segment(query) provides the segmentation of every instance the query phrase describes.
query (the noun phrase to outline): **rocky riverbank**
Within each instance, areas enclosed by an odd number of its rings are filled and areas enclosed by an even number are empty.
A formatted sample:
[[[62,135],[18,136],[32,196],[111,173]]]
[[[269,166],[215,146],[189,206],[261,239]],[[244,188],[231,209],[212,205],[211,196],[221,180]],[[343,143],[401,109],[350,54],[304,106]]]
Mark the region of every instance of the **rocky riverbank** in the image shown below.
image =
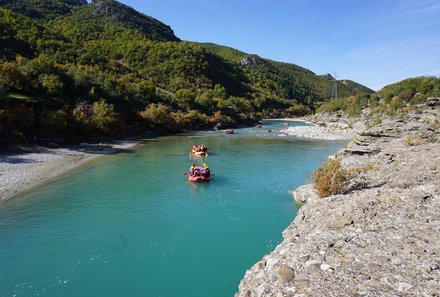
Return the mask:
[[[281,130],[280,133],[291,136],[294,136],[300,138],[320,140],[342,140],[351,139],[354,135],[353,129],[348,128],[342,129],[338,127],[334,127],[328,128],[330,127],[310,126],[293,126]]]
[[[439,296],[440,288],[440,107],[436,106],[412,112],[406,117],[350,121],[342,116],[319,115],[307,119],[323,126],[334,125],[350,125],[357,132],[355,137],[332,158],[339,158],[344,168],[357,173],[344,186],[340,194],[324,198],[318,198],[313,185],[305,185],[294,191],[294,198],[303,205],[294,221],[283,233],[284,241],[276,249],[248,270],[241,282],[236,297],[267,296]]]

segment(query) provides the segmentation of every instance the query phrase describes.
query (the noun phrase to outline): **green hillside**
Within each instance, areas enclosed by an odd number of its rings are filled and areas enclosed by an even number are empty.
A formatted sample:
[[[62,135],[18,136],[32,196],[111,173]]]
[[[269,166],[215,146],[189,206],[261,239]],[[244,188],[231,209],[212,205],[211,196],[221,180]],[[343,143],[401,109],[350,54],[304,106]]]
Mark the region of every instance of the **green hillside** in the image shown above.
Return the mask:
[[[369,88],[365,86],[355,82],[351,80],[343,80],[339,81],[345,86],[352,92],[365,93],[372,93],[372,90]]]
[[[344,97],[325,103],[319,107],[318,112],[324,112],[343,111],[350,115],[357,116],[364,109],[369,108],[371,114],[376,114],[401,115],[408,111],[416,108],[420,104],[425,104],[429,97],[440,97],[440,78],[434,77],[417,77],[406,79],[396,83],[386,86],[377,92],[372,94],[362,94],[348,97]]]
[[[222,46],[212,43],[203,43],[193,42],[193,43],[198,45],[205,49],[207,51],[213,54],[217,55],[230,62],[235,64],[239,63],[242,59],[253,56],[253,55],[245,53],[227,46]]]
[[[85,25],[95,25],[95,31],[99,32],[104,24],[116,24],[126,28],[136,30],[142,34],[148,39],[160,41],[180,41],[174,34],[173,30],[167,25],[151,17],[138,12],[132,8],[113,0],[93,0],[90,5],[84,6],[77,10],[67,18],[62,21],[61,22],[69,23],[77,28],[81,31]]]
[[[0,8],[0,40],[5,46],[0,49],[0,139],[19,141],[55,138],[77,140],[87,138],[97,138],[138,133],[146,129],[168,132],[207,127],[220,123],[225,127],[245,122],[253,122],[262,117],[301,115],[312,112],[316,105],[330,98],[331,80],[296,65],[272,61],[222,46],[181,41],[176,37],[170,27],[125,5],[113,0],[95,0],[90,5],[82,1],[64,0],[19,0],[13,4],[1,2],[3,6],[14,10]],[[361,89],[358,85],[347,85],[340,82],[341,93],[351,96],[370,89]],[[52,16],[52,8],[64,8]]]
[[[312,103],[318,104],[329,99],[332,88],[332,78],[326,75],[317,75],[309,70],[294,64],[279,62],[262,58],[256,55],[247,54],[238,50],[232,48],[211,43],[197,43],[209,52],[217,55],[228,61],[237,64],[241,62],[246,63],[243,59],[250,59],[251,63],[243,66],[242,69],[249,80],[254,87],[258,91],[264,94],[268,90],[274,90],[266,95],[269,95],[287,99],[294,99],[312,108]],[[364,86],[348,80],[338,81],[338,89],[341,97],[353,95],[360,93],[372,93],[372,90]]]
[[[409,78],[393,84],[386,86],[372,96],[370,104],[375,112],[387,112],[392,113],[405,111],[405,108],[410,108],[419,104],[425,104],[428,97],[440,97],[440,78],[436,77],[418,77],[414,78]]]
[[[15,12],[19,14],[25,15],[31,18],[36,19],[46,20],[53,19],[62,15],[66,15],[72,12],[76,7],[87,5],[87,0],[63,0],[65,1],[56,0],[0,0],[0,6],[10,9]]]

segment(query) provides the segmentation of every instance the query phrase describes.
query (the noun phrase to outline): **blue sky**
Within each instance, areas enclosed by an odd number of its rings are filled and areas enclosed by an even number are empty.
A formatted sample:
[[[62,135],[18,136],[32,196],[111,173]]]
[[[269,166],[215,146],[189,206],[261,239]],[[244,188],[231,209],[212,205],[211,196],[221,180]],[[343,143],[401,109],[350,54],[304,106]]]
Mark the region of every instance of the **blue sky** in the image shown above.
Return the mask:
[[[119,0],[124,3],[171,26],[178,37],[184,40],[215,43],[228,46],[267,58],[296,64],[309,69],[318,74],[336,73],[338,79],[351,79],[376,90],[386,85],[410,77],[426,75],[440,76],[440,0],[270,0],[131,0]]]

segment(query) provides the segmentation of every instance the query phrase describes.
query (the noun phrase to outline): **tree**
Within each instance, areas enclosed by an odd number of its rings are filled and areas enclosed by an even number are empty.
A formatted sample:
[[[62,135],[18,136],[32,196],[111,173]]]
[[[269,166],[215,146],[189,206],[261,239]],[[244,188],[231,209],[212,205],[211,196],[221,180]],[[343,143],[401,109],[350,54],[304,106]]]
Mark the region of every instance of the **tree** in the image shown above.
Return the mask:
[[[217,83],[214,87],[214,92],[216,96],[221,98],[226,99],[227,95],[226,90],[222,85],[218,84]]]
[[[301,104],[295,104],[286,110],[286,112],[290,115],[298,117],[301,117],[311,113],[311,112],[310,108]]]
[[[86,136],[90,135],[93,129],[93,106],[84,102],[80,102],[82,103],[77,104],[75,108],[72,111],[73,118],[76,124],[79,133]]]
[[[7,143],[16,140],[24,140],[32,134],[34,126],[34,112],[32,107],[28,107],[22,104],[13,107],[5,108],[0,108],[0,143]]]
[[[55,95],[59,95],[61,94],[64,87],[64,83],[61,80],[58,75],[52,74],[45,74],[40,77],[41,82],[41,85],[46,89],[49,94]]]
[[[100,101],[93,103],[93,122],[96,128],[100,131],[106,134],[110,134],[114,125],[116,121],[116,113],[114,110],[114,105],[106,103],[104,99],[100,99]]]
[[[180,105],[187,110],[188,110],[195,107],[196,94],[192,91],[188,89],[181,89],[176,92],[176,96],[179,104]]]
[[[203,110],[209,112],[216,110],[217,106],[217,102],[214,98],[212,92],[204,92],[197,96],[196,100],[196,104]]]
[[[229,106],[233,108],[237,113],[248,113],[253,111],[253,106],[251,101],[245,98],[239,97],[235,97],[231,96],[227,101]]]
[[[0,64],[0,90],[5,94],[12,89],[21,89],[24,84],[26,80],[26,76],[22,73],[18,67],[18,64],[14,62],[6,62]]]
[[[174,127],[174,120],[170,113],[168,107],[162,104],[150,104],[145,110],[138,113],[140,117],[146,120],[147,125],[151,128],[158,128],[164,130],[168,130]]]
[[[156,88],[152,82],[151,81],[143,80],[135,85],[136,93],[135,91],[134,98],[135,100],[144,103],[149,103],[152,101],[156,94]]]
[[[54,136],[64,137],[66,135],[66,131],[69,123],[69,116],[67,112],[63,110],[58,110],[54,111],[50,111],[45,114],[41,120],[42,130],[47,134]]]

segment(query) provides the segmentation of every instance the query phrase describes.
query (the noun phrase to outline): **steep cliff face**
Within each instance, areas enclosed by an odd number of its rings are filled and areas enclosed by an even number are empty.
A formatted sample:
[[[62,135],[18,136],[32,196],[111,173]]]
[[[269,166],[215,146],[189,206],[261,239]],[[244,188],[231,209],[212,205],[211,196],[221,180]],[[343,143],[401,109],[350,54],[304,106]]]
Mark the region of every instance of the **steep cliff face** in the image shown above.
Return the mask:
[[[154,18],[141,13],[132,8],[117,1],[111,0],[94,0],[91,4],[88,13],[94,17],[103,18],[108,18],[113,22],[118,23],[126,27],[138,30],[151,39],[159,41],[180,41],[180,39],[175,36],[173,30],[167,25]]]
[[[346,147],[336,154],[344,168],[355,170],[359,173],[346,183],[343,194],[322,198],[318,197],[312,185],[303,186],[294,191],[295,200],[304,204],[299,210],[296,219],[283,233],[284,240],[276,249],[247,271],[235,297],[248,296],[401,296],[436,296],[440,290],[440,139],[440,107],[428,107],[421,111],[412,113],[405,119],[384,119],[381,124],[371,127],[372,122],[365,121],[366,127]],[[322,122],[330,121],[317,116],[314,120]]]

